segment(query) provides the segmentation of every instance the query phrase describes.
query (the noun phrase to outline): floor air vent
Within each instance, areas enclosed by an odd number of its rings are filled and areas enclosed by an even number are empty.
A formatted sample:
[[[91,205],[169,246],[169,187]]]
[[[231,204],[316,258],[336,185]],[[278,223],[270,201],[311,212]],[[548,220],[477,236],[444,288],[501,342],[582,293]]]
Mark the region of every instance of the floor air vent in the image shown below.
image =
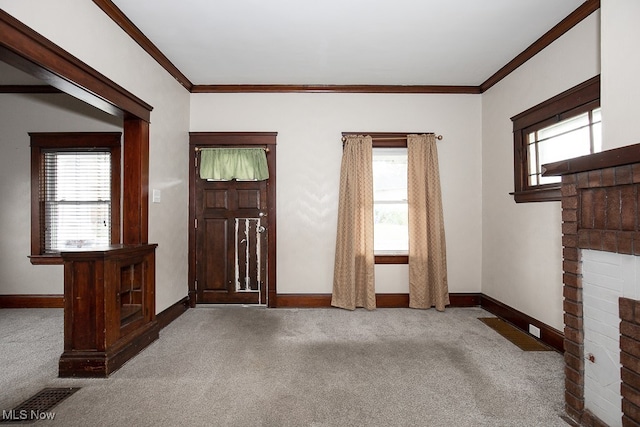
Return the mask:
[[[524,351],[552,351],[553,349],[535,338],[520,330],[514,326],[499,318],[491,317],[486,317],[478,319],[493,329],[501,335]]]
[[[39,420],[50,420],[55,418],[55,413],[50,410],[81,388],[45,388],[13,409],[11,410],[3,410],[0,423],[25,424],[33,423]]]

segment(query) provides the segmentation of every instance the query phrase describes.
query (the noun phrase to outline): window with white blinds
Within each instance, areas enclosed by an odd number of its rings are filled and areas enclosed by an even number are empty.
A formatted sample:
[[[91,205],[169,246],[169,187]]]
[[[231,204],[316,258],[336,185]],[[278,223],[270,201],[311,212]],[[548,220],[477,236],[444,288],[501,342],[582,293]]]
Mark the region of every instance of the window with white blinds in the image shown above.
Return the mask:
[[[111,229],[111,154],[108,150],[102,151],[64,151],[43,149],[42,185],[40,187],[44,204],[44,229],[42,235],[44,253],[58,253],[65,250],[108,245],[110,243]]]
[[[31,196],[32,200],[31,219],[31,251],[30,260],[32,264],[62,264],[61,252],[74,251],[81,249],[102,247],[120,243],[121,136],[119,132],[67,132],[61,133],[30,133],[31,143]]]

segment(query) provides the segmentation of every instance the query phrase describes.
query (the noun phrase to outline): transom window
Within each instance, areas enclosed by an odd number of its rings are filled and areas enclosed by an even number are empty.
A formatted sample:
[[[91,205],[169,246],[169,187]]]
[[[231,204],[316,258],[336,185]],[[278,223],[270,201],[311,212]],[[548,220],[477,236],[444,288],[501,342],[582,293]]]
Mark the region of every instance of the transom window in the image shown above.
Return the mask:
[[[601,111],[599,107],[588,111],[546,127],[532,131],[527,133],[529,178],[528,183],[530,187],[561,182],[561,176],[542,176],[542,165],[598,152],[602,150],[601,121]]]
[[[31,133],[32,159],[32,215],[31,262],[35,264],[61,264],[60,252],[86,248],[103,247],[120,242],[120,133]]]
[[[374,199],[374,254],[379,255],[408,255],[408,208],[407,185],[407,148],[373,148],[373,177]]]
[[[600,97],[600,76],[591,79],[513,117],[514,147],[514,197],[516,202],[559,201],[561,197],[560,189],[561,181],[560,177],[545,177],[543,167],[546,164],[599,152],[602,147]]]

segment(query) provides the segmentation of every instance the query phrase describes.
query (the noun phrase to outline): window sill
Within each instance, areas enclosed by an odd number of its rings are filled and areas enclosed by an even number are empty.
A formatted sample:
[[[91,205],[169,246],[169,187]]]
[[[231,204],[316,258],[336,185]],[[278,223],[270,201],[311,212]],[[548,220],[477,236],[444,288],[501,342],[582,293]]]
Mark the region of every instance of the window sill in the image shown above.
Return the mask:
[[[408,255],[374,255],[375,264],[408,264]]]
[[[533,189],[520,191],[516,191],[509,194],[513,195],[516,203],[542,202],[553,201],[561,201],[562,198],[561,193],[560,185],[555,186],[537,189]]]
[[[33,255],[29,256],[30,261],[32,265],[63,265],[62,257],[58,254],[53,254],[49,255]]]

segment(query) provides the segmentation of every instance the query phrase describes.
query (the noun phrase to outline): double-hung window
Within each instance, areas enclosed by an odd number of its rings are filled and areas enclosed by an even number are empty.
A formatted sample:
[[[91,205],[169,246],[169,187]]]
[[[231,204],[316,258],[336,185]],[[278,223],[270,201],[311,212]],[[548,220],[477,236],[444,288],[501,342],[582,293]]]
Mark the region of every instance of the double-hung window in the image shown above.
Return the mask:
[[[372,149],[373,192],[374,240],[374,255],[376,264],[409,264],[409,218],[408,183],[408,159],[407,136],[411,133],[384,132],[343,132],[343,137],[350,135],[368,135],[373,138]]]
[[[514,135],[514,172],[515,190],[513,194],[516,202],[554,201],[560,200],[560,177],[544,177],[543,165],[571,158],[587,155],[601,151],[600,78],[597,76],[512,118]]]
[[[395,147],[397,148],[373,148],[373,176],[374,198],[374,252],[376,256],[408,255],[408,209],[407,186],[407,148]]]
[[[373,178],[374,252],[376,264],[407,264],[409,247],[407,177],[407,133],[357,132],[359,133],[345,132],[342,136],[364,134],[372,136],[373,140],[372,160]]]
[[[120,230],[120,133],[31,133],[32,159],[32,247],[31,260],[33,264],[48,263],[61,263],[60,253],[84,248],[103,247],[119,242]]]

